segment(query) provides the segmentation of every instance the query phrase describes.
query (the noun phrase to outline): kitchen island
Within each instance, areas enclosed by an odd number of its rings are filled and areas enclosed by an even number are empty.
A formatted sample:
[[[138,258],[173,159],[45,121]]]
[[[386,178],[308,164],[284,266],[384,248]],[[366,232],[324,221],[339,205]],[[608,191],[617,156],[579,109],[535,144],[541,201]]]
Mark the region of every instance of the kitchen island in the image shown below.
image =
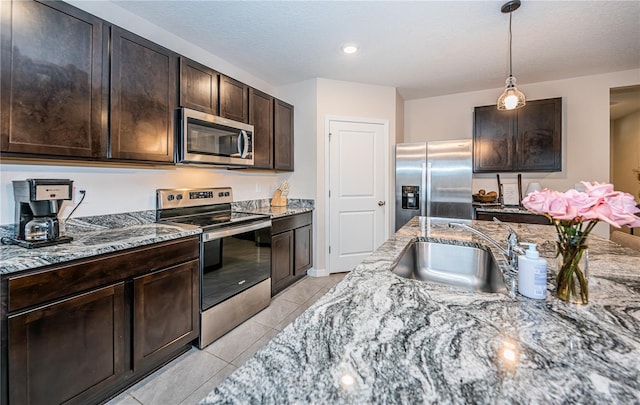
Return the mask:
[[[494,254],[504,272],[507,291],[493,294],[473,292],[447,286],[400,278],[388,270],[412,237],[423,236],[432,240],[453,240],[465,244],[481,243],[495,249],[480,238],[462,229],[447,227],[447,220],[414,218],[338,284],[204,399],[200,404],[239,403],[354,403],[621,403],[639,403],[640,396],[640,254],[595,236],[589,238],[590,304],[583,306],[568,304],[555,297],[554,227],[511,223],[523,241],[539,243],[541,255],[549,260],[548,294],[546,300],[528,299],[516,293],[516,279],[497,250]],[[507,230],[497,223],[473,220],[472,225],[501,242],[507,236]]]

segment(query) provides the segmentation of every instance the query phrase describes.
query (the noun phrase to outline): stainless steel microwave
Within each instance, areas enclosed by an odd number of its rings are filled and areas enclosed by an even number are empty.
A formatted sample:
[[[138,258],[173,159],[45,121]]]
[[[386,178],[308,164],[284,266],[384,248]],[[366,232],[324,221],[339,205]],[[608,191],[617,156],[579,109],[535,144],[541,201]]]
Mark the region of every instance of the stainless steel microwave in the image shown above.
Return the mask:
[[[178,152],[178,163],[190,163],[213,164],[247,166],[253,166],[254,162],[253,143],[253,137],[254,127],[251,125],[227,119],[186,108],[181,108],[181,125]]]

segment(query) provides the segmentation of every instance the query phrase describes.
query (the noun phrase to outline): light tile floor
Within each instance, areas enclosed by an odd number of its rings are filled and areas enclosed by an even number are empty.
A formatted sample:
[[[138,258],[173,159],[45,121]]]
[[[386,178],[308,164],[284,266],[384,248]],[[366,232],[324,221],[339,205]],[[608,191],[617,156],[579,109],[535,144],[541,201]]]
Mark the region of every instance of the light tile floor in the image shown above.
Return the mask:
[[[108,402],[107,405],[171,405],[196,404],[277,334],[341,280],[347,273],[338,273],[325,277],[305,277],[274,297],[269,307],[254,316],[203,350],[193,348],[167,365],[131,387],[126,391]]]

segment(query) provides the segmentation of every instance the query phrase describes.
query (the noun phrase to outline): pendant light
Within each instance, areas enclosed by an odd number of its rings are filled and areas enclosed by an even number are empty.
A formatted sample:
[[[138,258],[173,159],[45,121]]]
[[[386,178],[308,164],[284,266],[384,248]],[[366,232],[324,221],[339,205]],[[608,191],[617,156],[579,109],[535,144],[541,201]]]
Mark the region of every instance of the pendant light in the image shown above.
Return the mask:
[[[511,110],[523,107],[526,103],[525,95],[516,88],[516,79],[512,74],[512,32],[511,28],[512,12],[518,9],[521,4],[520,0],[513,0],[504,4],[501,8],[502,13],[509,13],[509,75],[506,81],[506,87],[505,89],[498,99],[497,104],[497,110]]]

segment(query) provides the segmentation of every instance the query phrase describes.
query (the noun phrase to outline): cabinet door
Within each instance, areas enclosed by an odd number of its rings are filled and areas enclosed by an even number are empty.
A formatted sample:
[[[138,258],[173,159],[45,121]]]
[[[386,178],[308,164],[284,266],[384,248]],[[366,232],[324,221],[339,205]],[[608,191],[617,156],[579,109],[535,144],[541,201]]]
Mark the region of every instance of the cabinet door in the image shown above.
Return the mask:
[[[249,119],[248,108],[248,87],[247,85],[229,77],[220,74],[220,116],[229,119],[241,122],[248,123]]]
[[[94,157],[106,156],[106,122],[102,123],[103,112],[106,107],[106,89],[103,85],[103,57],[102,24],[101,20],[62,2],[8,1],[2,4],[1,127],[0,145],[2,152],[70,157]]]
[[[99,289],[9,317],[8,321],[9,383],[9,404],[56,404],[68,401],[82,403],[84,398],[109,385],[122,374],[125,368],[125,350],[124,327],[125,323],[124,283]]]
[[[517,143],[517,166],[519,171],[561,171],[561,124],[562,98],[529,101],[525,106],[517,111],[517,128],[518,132]]]
[[[294,230],[295,252],[294,275],[298,276],[306,274],[306,270],[312,267],[312,229],[311,225],[308,225]]]
[[[513,171],[515,167],[515,111],[501,111],[497,110],[496,105],[489,106],[477,107],[474,110],[473,159],[474,172],[494,172]]]
[[[218,115],[218,73],[207,67],[181,56],[180,61],[180,106],[193,109],[213,115]]]
[[[110,157],[116,159],[164,162],[174,162],[174,127],[176,100],[177,57],[172,52],[149,41],[116,27],[112,27],[111,34],[112,51],[111,58],[111,108]]]
[[[288,285],[291,281],[293,276],[294,246],[294,238],[293,231],[289,231],[278,234],[272,236],[272,268],[271,272],[272,290],[272,295],[274,295]]]
[[[274,128],[273,124],[274,104],[274,98],[250,87],[249,105],[250,109],[250,116],[249,123],[254,126],[253,142],[254,160],[254,168],[273,169],[273,134]]]
[[[274,168],[277,170],[294,171],[294,107],[280,100],[275,100],[274,109]]]
[[[199,332],[199,270],[198,259],[152,273],[134,279],[133,352],[134,372],[165,359],[168,353],[183,346],[197,337]]]

